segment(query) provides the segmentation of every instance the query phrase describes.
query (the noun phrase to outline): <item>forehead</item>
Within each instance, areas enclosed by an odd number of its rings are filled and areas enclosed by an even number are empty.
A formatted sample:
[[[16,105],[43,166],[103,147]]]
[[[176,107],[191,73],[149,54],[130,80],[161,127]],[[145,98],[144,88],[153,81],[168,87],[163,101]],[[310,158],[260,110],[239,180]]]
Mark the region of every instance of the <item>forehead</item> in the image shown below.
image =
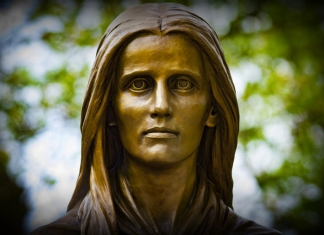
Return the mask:
[[[189,49],[189,53],[199,53],[194,44],[187,36],[181,34],[173,33],[174,34],[160,35],[156,35],[150,34],[146,35],[142,35],[133,39],[128,44],[124,50],[124,52],[129,53],[134,52],[138,52],[138,50],[145,50],[149,51],[150,48],[154,48],[154,50],[158,50],[161,49],[165,51],[166,52],[174,52],[175,49],[181,51],[181,49],[184,49],[184,51]]]
[[[167,64],[169,70],[174,68],[183,70],[190,69],[198,73],[202,73],[202,58],[200,52],[192,41],[183,35],[179,34],[171,34],[169,35],[147,35],[138,37],[131,41],[122,51],[119,62],[119,68],[122,70],[132,67],[144,68],[148,66],[161,66],[161,64]]]

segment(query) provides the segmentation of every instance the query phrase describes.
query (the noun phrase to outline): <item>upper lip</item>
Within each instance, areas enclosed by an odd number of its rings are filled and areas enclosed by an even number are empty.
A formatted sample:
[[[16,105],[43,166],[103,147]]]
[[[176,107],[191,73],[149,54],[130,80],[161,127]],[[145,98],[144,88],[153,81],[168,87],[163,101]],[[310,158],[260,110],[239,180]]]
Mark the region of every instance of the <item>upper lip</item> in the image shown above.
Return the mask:
[[[156,132],[167,133],[171,133],[177,135],[178,135],[178,132],[172,129],[164,127],[152,127],[154,128],[150,128],[145,131],[144,134],[152,133]]]

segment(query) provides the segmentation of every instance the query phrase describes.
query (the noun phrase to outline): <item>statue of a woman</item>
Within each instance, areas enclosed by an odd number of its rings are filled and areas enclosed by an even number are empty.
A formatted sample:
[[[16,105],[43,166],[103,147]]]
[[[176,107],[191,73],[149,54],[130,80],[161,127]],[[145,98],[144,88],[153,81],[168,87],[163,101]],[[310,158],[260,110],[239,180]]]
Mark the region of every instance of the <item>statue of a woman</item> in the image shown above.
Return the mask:
[[[268,229],[235,214],[232,209],[232,189],[233,185],[231,173],[239,128],[239,112],[233,82],[220,45],[215,32],[204,20],[181,5],[167,3],[165,4],[147,4],[135,7],[122,13],[111,23],[100,43],[92,70],[82,110],[81,122],[82,140],[82,156],[80,172],[76,187],[65,216],[50,224],[35,230],[34,234],[174,234],[280,234],[276,231]]]

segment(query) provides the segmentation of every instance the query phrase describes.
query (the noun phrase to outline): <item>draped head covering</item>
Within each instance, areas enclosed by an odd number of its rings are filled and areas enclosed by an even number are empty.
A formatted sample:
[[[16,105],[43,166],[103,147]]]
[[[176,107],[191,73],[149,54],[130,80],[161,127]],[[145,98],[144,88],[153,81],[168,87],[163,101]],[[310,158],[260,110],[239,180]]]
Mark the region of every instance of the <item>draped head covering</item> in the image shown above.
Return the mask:
[[[112,118],[111,105],[113,101],[114,83],[117,79],[116,68],[121,51],[131,40],[142,35],[154,35],[181,34],[192,40],[197,46],[202,54],[205,71],[210,83],[213,103],[217,110],[218,120],[215,128],[205,128],[198,153],[198,164],[204,177],[228,207],[232,207],[232,190],[233,184],[231,172],[236,148],[239,125],[239,112],[233,82],[220,45],[218,37],[213,29],[207,22],[184,6],[171,3],[162,4],[145,4],[129,9],[122,13],[110,24],[99,45],[91,73],[82,109],[81,120],[82,143],[80,171],[76,187],[68,207],[68,211],[77,209],[81,227],[82,234],[118,234],[118,220],[114,200],[118,202],[120,195],[115,195],[112,189],[112,177],[111,173],[121,161],[123,157],[123,149],[116,128],[107,125]]]

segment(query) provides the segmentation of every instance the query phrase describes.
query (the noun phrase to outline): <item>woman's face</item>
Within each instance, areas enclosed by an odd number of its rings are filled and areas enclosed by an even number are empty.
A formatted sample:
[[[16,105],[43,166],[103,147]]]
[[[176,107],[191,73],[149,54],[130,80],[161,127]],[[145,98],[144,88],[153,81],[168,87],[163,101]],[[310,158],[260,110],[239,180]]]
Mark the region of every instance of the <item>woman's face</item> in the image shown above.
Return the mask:
[[[113,106],[116,118],[116,122],[122,143],[126,151],[126,157],[130,157],[147,164],[166,165],[177,163],[189,157],[196,157],[198,147],[200,143],[205,126],[211,127],[215,125],[211,109],[211,100],[208,80],[204,75],[202,60],[199,52],[193,43],[183,36],[179,35],[173,35],[159,36],[151,35],[137,38],[128,44],[122,52],[118,66],[118,78],[116,94]]]

